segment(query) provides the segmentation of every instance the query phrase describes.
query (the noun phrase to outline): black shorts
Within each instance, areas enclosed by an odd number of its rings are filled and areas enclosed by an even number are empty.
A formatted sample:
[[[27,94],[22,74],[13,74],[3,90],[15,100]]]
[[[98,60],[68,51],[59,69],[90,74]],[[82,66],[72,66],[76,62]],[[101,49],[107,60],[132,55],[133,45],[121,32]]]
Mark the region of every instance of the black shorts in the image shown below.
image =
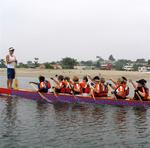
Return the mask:
[[[15,69],[11,68],[7,68],[7,78],[10,79],[14,79],[15,77]]]

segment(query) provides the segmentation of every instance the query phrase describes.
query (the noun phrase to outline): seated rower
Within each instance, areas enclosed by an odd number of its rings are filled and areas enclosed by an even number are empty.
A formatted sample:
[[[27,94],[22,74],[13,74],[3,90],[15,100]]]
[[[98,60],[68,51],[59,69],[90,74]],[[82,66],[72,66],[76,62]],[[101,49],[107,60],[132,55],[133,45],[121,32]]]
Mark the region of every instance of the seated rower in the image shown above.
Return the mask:
[[[70,81],[70,77],[67,77],[67,75],[64,79],[64,84],[65,92],[63,93],[71,94],[72,88],[71,90]]]
[[[83,95],[87,95],[90,94],[91,88],[90,90],[90,85],[89,85],[87,76],[84,76],[82,82],[80,83],[81,87],[81,88]]]
[[[100,97],[100,91],[101,93],[100,86],[100,80],[99,76],[95,76],[93,79],[93,83],[90,84],[94,86],[91,87],[93,88],[91,92],[93,94],[94,94],[95,97]]]
[[[130,81],[133,86],[135,89],[135,91],[133,99],[135,100],[148,101],[149,91],[149,90],[146,85],[147,81],[145,79],[141,79],[135,82],[137,82],[137,85],[132,82],[134,81],[130,80]]]
[[[73,81],[71,81],[71,82],[73,86],[72,90],[74,94],[74,95],[78,95],[82,94],[81,86],[79,82],[79,78],[76,76],[73,77]]]
[[[101,77],[103,78],[100,78],[100,84],[101,92],[101,96],[105,97],[108,96],[108,87],[105,83],[105,78]]]
[[[117,82],[116,81],[115,86],[110,85],[114,90],[113,94],[115,95],[116,99],[127,99],[127,95],[129,94],[129,87],[127,85],[127,79],[124,77],[120,77],[122,78],[119,78]]]
[[[57,80],[53,78],[51,78],[56,84],[56,86],[54,88],[56,93],[65,93],[64,82],[64,76],[60,75],[58,77],[57,75]]]
[[[30,82],[28,83],[32,83],[38,86],[38,91],[41,92],[47,93],[49,91],[47,90],[51,88],[51,85],[49,81],[45,80],[45,77],[43,76],[39,76],[39,83],[35,82]]]

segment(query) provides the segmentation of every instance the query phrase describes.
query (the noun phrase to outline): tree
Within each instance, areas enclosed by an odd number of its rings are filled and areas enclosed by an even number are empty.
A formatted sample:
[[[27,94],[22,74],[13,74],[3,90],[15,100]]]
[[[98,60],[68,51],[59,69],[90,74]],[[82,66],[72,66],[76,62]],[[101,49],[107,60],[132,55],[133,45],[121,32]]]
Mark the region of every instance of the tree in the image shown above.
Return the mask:
[[[34,59],[34,63],[37,68],[39,64],[39,62],[38,64],[39,58],[35,57]]]
[[[148,64],[150,64],[150,58],[148,61]]]
[[[46,69],[54,69],[52,65],[50,65],[52,64],[47,62],[45,63],[44,64]]]
[[[69,57],[65,57],[67,58],[63,58],[61,61],[61,64],[64,69],[74,69],[74,65],[75,67],[78,63],[77,60]]]
[[[113,61],[115,61],[115,59],[112,54],[111,54],[108,59],[108,60]]]
[[[27,64],[25,64],[21,62],[20,62],[17,67],[20,68],[28,68]]]
[[[99,60],[97,61],[103,62],[105,60],[99,56],[97,56],[95,57]]]
[[[146,61],[143,57],[142,59],[138,59],[137,58],[136,63],[143,64],[141,63],[146,63]]]
[[[118,70],[123,70],[123,66],[127,65],[129,62],[130,61],[125,59],[121,59],[115,62],[115,69]]]
[[[5,62],[5,60],[4,59],[0,59],[0,68],[5,68],[6,67]]]
[[[89,61],[83,61],[79,62],[82,64],[80,65],[89,66],[93,66],[93,61],[91,60],[87,60]]]

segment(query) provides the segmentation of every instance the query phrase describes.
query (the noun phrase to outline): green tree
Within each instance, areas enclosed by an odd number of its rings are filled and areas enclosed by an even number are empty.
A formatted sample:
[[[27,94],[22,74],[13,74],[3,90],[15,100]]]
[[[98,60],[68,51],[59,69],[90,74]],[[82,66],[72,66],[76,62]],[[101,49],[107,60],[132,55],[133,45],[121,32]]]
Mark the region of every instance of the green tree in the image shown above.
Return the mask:
[[[66,69],[74,69],[74,65],[75,67],[78,63],[77,60],[69,57],[65,57],[67,58],[64,58],[60,61],[63,68]]]
[[[28,68],[28,65],[21,62],[20,62],[17,67],[20,68]]]
[[[116,70],[123,70],[123,66],[127,65],[129,62],[130,61],[125,59],[121,59],[115,62],[115,66],[114,66]]]
[[[0,68],[5,68],[6,67],[5,62],[5,60],[4,59],[0,59]]]
[[[82,64],[80,65],[89,66],[93,66],[93,61],[91,60],[87,60],[89,61],[83,61],[79,62]]]
[[[53,69],[53,66],[50,65],[52,64],[47,62],[45,63],[44,64],[46,69]]]
[[[112,54],[111,54],[108,59],[108,60],[113,61],[115,61],[115,59]]]
[[[146,61],[143,57],[142,59],[138,59],[137,58],[136,63],[143,64],[141,63],[146,63]]]
[[[148,64],[150,64],[150,58],[148,61]]]
[[[35,57],[34,60],[35,67],[38,67],[39,65],[39,61],[38,63],[39,59],[40,58]]]

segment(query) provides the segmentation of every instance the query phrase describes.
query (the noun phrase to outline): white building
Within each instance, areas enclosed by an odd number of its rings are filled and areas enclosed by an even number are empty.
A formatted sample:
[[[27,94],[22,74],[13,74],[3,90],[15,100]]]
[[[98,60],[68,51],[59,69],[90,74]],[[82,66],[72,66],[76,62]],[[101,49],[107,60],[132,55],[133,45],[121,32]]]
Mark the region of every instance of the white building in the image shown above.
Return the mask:
[[[138,71],[141,72],[150,72],[150,65],[144,65],[146,66],[138,67]]]

